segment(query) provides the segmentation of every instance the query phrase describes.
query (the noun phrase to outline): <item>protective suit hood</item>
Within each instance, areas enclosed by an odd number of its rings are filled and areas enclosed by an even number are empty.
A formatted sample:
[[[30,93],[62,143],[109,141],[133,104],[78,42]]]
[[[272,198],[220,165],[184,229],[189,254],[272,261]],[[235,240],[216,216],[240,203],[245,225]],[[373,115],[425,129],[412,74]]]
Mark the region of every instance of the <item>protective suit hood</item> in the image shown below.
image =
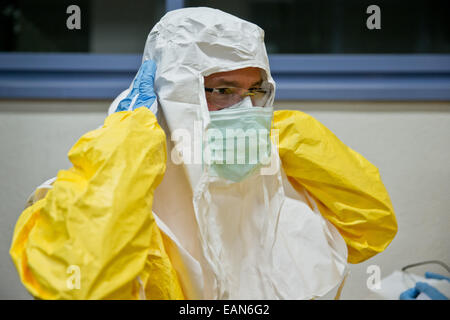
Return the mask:
[[[201,130],[207,127],[209,119],[209,114],[204,91],[203,77],[218,72],[230,71],[247,67],[258,67],[265,71],[269,83],[274,87],[274,82],[270,74],[268,59],[264,43],[264,33],[262,29],[255,25],[218,10],[209,8],[188,8],[168,12],[149,34],[144,51],[143,61],[150,59],[156,62],[157,68],[155,83],[155,89],[169,129],[172,133],[179,129],[181,133],[188,133],[192,137],[191,152],[178,151],[184,154],[183,161],[186,167],[188,177],[192,188],[196,187],[202,172],[201,146],[194,144],[194,140],[200,142],[199,132],[194,132],[194,125],[197,124]],[[273,104],[273,95],[268,103]],[[182,145],[177,146],[180,150]]]
[[[294,190],[284,175],[275,144],[272,149],[274,172],[269,175],[255,175],[238,183],[210,177],[202,162],[202,135],[208,127],[210,119],[204,88],[204,77],[214,73],[234,70],[249,67],[257,67],[263,70],[263,79],[274,89],[266,105],[272,107],[275,91],[275,84],[271,76],[264,40],[264,31],[256,25],[216,9],[202,7],[181,9],[169,12],[155,25],[148,36],[144,51],[143,61],[150,59],[156,63],[157,68],[154,87],[162,113],[161,124],[168,137],[168,164],[165,176],[155,195],[153,211],[163,219],[162,229],[167,231],[185,254],[184,264],[192,267],[179,267],[182,283],[191,282],[188,298],[232,299],[303,299],[324,295],[339,284],[345,272],[347,255],[345,243],[333,226],[322,217],[306,191],[302,194]],[[120,100],[120,95],[110,107],[110,112],[114,110]],[[170,140],[175,141],[174,149],[170,147]]]
[[[264,31],[256,25],[219,10],[205,7],[199,8],[186,8],[168,12],[153,28],[148,36],[144,50],[143,61],[152,60],[156,63],[157,68],[154,87],[158,97],[158,103],[164,114],[168,129],[172,133],[178,129],[180,134],[187,133],[191,138],[198,137],[198,132],[194,132],[194,124],[202,125],[202,130],[208,126],[209,114],[204,91],[203,78],[213,73],[229,71],[249,67],[257,67],[264,71],[262,75],[264,80],[272,86],[272,94],[266,106],[271,106],[274,100],[275,90],[275,83],[271,77],[269,63],[264,41]],[[183,157],[181,144],[176,145],[180,154],[172,154],[173,158],[183,162],[185,166],[191,187],[195,188],[202,172],[201,151],[191,140],[191,152]],[[108,113],[113,113],[120,100],[128,93],[126,89],[111,105]]]

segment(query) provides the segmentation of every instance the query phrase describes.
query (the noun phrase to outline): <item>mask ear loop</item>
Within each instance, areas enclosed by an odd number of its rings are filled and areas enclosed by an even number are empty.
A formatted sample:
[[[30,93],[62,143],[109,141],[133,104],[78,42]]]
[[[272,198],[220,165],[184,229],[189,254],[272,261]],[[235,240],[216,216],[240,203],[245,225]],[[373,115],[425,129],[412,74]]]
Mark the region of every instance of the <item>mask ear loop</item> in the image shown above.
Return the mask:
[[[403,280],[408,287],[411,288],[415,286],[416,281],[409,271],[405,271],[408,269],[418,266],[429,264],[437,264],[441,266],[446,269],[449,274],[450,272],[450,268],[448,265],[441,261],[437,260],[431,260],[429,261],[425,261],[407,265],[402,268],[401,270],[403,273]],[[412,282],[411,286],[406,283],[409,280],[411,284]]]

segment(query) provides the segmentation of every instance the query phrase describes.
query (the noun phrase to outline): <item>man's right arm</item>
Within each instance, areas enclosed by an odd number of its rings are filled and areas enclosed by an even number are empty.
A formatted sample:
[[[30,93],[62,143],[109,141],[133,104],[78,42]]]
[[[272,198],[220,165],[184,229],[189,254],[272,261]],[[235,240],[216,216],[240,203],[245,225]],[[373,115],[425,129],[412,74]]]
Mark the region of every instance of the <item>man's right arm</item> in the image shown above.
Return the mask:
[[[162,179],[165,169],[166,158],[165,135],[152,112],[144,107],[135,110],[115,113],[107,118],[103,127],[87,133],[73,146],[68,155],[74,167],[59,172],[53,186],[42,199],[25,209],[17,221],[10,250],[10,254],[24,285],[34,297],[42,299],[132,299],[139,297],[139,282],[145,286],[147,274],[151,272],[153,280],[158,275],[161,299],[178,299],[183,297],[177,276],[167,256],[158,227],[151,211],[154,191]]]

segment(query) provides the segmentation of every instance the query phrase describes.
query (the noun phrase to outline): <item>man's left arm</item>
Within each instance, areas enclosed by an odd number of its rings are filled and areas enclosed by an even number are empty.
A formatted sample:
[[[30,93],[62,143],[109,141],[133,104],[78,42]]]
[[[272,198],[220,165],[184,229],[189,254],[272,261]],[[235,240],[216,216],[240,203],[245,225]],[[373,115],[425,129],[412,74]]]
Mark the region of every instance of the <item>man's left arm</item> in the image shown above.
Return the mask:
[[[351,263],[359,263],[366,260],[385,249],[393,239],[397,231],[397,223],[392,205],[387,191],[382,182],[378,169],[362,156],[345,145],[327,128],[311,116],[299,111],[281,110],[274,113],[273,129],[279,129],[279,154],[285,172],[294,188],[299,189],[300,185],[307,189],[316,201],[321,214],[337,228],[347,244],[349,255],[347,260]]]

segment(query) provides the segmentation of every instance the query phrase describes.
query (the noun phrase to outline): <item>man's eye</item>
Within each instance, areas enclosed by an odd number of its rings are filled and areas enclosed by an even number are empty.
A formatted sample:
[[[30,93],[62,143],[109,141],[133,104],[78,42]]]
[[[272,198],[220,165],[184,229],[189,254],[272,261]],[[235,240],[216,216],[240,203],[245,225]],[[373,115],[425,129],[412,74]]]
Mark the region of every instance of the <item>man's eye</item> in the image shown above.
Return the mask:
[[[256,87],[255,88],[251,88],[247,91],[254,93],[266,93],[266,90],[262,88]]]
[[[230,88],[217,88],[218,92],[221,94],[232,94],[233,92],[234,91]]]

